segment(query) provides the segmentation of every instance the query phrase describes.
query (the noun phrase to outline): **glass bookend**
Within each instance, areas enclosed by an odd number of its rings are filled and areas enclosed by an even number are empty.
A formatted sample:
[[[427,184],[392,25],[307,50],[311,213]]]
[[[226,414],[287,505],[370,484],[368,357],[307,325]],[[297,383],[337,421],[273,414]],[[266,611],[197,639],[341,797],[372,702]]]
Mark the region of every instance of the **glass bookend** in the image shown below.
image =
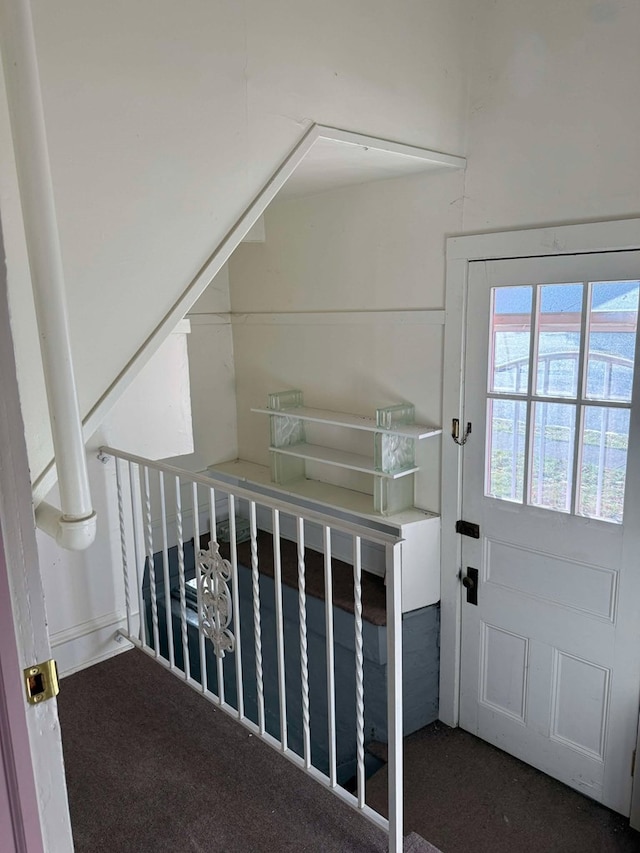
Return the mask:
[[[303,405],[303,395],[301,390],[280,391],[268,394],[268,408],[274,411],[270,416],[270,446],[276,448],[282,448],[294,446],[305,442],[305,433],[304,422],[292,416],[275,414],[278,412],[298,408]],[[305,478],[305,465],[304,460],[271,452],[271,473],[272,481],[278,484],[290,483]]]
[[[280,485],[296,482],[305,478],[305,463],[303,459],[288,456],[271,451],[270,455],[271,459],[271,477],[273,482]]]
[[[387,473],[397,473],[415,467],[415,444],[414,439],[392,434],[388,435],[376,433],[374,437],[374,463],[377,470]]]
[[[390,430],[399,425],[415,423],[415,406],[407,402],[390,406],[376,409],[376,425],[383,429]]]
[[[374,442],[374,463],[377,470],[387,473],[396,473],[415,466],[415,439],[385,432],[401,425],[415,423],[415,407],[409,403],[403,403],[392,406],[376,409],[376,424],[383,431],[375,433]]]
[[[270,445],[273,447],[287,447],[305,442],[305,435],[304,422],[296,418],[283,415],[270,415]]]
[[[414,479],[413,474],[396,480],[378,477],[374,477],[374,512],[387,516],[400,512],[413,506],[414,500]]]
[[[268,393],[268,409],[279,410],[299,407],[303,406],[303,392],[299,390],[289,390],[285,391]]]
[[[415,467],[415,442],[413,438],[397,435],[390,431],[399,426],[415,422],[415,407],[408,402],[376,409],[376,424],[381,430],[374,435],[374,465],[378,471],[386,473],[396,473]],[[394,514],[412,506],[414,499],[414,479],[412,475],[396,479],[374,477],[374,510],[384,515]]]

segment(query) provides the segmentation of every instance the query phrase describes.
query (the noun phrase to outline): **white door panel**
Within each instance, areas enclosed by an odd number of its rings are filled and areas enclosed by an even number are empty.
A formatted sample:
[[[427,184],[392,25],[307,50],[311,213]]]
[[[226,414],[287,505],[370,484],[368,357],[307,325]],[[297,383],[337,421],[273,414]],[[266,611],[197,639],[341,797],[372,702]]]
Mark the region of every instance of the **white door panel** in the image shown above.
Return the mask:
[[[632,474],[640,447],[638,415],[630,403],[638,398],[638,371],[633,372],[640,271],[640,252],[471,263],[469,281],[464,420],[474,426],[463,452],[463,518],[480,526],[480,539],[463,538],[463,576],[471,566],[479,571],[477,607],[463,599],[460,723],[466,729],[624,814],[630,813],[631,761],[637,723],[640,647],[629,597],[640,596],[640,583],[631,543],[639,524],[640,484]]]
[[[517,593],[541,599],[546,602],[611,621],[615,615],[617,572],[614,568],[607,568],[561,557],[534,549],[485,537],[484,544],[485,548],[483,581]],[[551,543],[545,542],[546,548]]]

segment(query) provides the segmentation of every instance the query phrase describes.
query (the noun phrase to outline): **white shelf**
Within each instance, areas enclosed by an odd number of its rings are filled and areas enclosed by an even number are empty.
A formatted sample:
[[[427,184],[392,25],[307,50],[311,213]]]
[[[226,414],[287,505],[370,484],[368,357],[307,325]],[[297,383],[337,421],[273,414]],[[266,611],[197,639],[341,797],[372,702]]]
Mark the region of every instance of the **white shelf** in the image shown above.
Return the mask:
[[[326,424],[384,434],[402,436],[419,440],[441,434],[443,429],[417,424],[410,424],[400,425],[388,430],[378,426],[374,418],[308,407],[293,407],[279,410],[264,408],[252,408],[251,412],[277,416],[283,416],[295,418],[300,420]]]
[[[292,504],[291,515],[304,514],[306,510],[319,510],[332,516],[338,522],[362,524],[376,532],[398,536],[401,540],[402,612],[409,612],[436,603],[440,597],[440,518],[436,514],[412,507],[384,517],[374,510],[371,495],[318,481],[303,479],[280,486],[272,482],[270,468],[245,460],[238,459],[210,466],[208,470],[221,490],[228,486],[231,492],[235,486],[250,488],[255,494],[259,505],[261,496]],[[334,558],[351,562],[353,544],[350,536],[344,537],[337,531],[331,538],[331,551]],[[372,564],[376,558],[374,552],[377,546],[367,542],[364,536],[362,554],[362,569],[379,572]],[[313,544],[313,525],[306,533],[305,545],[322,553],[321,537],[317,539],[317,545]],[[286,526],[282,526],[279,535],[287,537]]]
[[[322,446],[304,443],[282,447],[269,446],[269,450],[275,453],[318,462],[364,473],[387,479],[397,479],[416,472],[420,469],[415,466],[398,472],[390,473],[382,472],[376,469],[371,458],[363,455]]]
[[[241,459],[237,459],[209,466],[208,470],[215,476],[222,476],[231,485],[235,484],[264,487],[265,492],[274,496],[284,495],[313,502],[320,507],[338,509],[345,514],[345,518],[352,514],[365,519],[375,525],[389,525],[396,528],[428,519],[440,519],[437,514],[413,507],[385,517],[374,511],[372,495],[343,487],[315,480],[303,479],[282,485],[273,483],[269,467]]]

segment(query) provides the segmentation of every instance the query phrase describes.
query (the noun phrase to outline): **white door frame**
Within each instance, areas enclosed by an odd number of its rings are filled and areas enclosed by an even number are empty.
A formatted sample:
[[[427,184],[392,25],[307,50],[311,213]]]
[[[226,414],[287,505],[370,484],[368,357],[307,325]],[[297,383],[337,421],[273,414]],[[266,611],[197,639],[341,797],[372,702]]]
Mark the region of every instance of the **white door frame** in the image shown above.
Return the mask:
[[[11,594],[12,611],[18,662],[17,683],[10,681],[6,699],[17,700],[17,694],[21,693],[23,720],[19,720],[20,704],[14,703],[15,732],[9,724],[10,739],[19,749],[23,744],[17,729],[27,730],[30,753],[26,762],[23,749],[17,769],[25,781],[20,788],[20,778],[14,777],[14,794],[18,799],[26,836],[17,849],[27,851],[42,849],[48,853],[72,853],[73,847],[56,699],[28,707],[21,683],[21,670],[32,664],[48,660],[51,654],[36,541],[30,477],[19,397],[9,316],[4,250],[0,231],[0,520],[4,552],[0,567]],[[42,847],[35,841],[39,828],[42,836]],[[28,781],[29,770],[34,774],[30,787]]]
[[[462,503],[462,451],[449,437],[452,418],[459,418],[462,434],[466,423],[463,410],[464,386],[465,327],[469,263],[473,261],[575,254],[640,249],[640,218],[455,237],[447,239],[446,301],[443,389],[442,530],[441,561],[441,652],[440,675],[440,719],[448,725],[457,726],[459,718],[461,615],[461,586],[458,575],[461,568],[461,540],[455,529]],[[632,825],[635,811],[640,818],[640,792],[636,784],[632,809]]]

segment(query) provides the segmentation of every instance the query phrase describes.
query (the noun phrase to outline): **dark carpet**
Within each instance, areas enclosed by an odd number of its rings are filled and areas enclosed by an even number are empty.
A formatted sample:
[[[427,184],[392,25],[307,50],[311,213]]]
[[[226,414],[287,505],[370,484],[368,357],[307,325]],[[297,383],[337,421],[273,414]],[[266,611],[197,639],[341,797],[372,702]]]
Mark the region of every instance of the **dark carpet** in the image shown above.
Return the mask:
[[[291,764],[140,651],[133,650],[64,679],[58,699],[72,823],[76,853],[262,853],[282,851],[381,853],[387,849],[386,835]],[[411,851],[428,850],[412,838]]]
[[[627,820],[460,729],[454,729],[435,723],[405,739],[405,832],[415,831],[439,847],[445,853],[634,853],[640,850],[640,834],[629,828]],[[386,814],[387,767],[369,780],[367,800],[380,813]]]

